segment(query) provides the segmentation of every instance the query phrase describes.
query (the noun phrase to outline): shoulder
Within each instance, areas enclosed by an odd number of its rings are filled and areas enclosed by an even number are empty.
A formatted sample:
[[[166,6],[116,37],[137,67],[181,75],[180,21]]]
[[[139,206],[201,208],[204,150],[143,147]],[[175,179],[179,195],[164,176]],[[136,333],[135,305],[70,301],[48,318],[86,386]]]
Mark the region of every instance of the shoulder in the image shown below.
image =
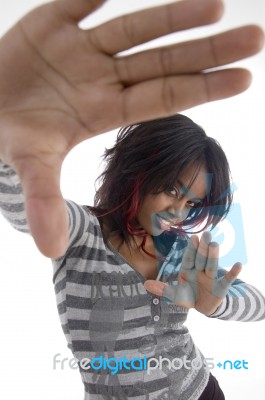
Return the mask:
[[[85,205],[80,205],[71,200],[65,200],[68,213],[70,219],[71,218],[72,219],[75,225],[82,224],[89,224],[97,226],[101,227],[100,226],[99,222],[94,212],[92,212],[89,206]]]

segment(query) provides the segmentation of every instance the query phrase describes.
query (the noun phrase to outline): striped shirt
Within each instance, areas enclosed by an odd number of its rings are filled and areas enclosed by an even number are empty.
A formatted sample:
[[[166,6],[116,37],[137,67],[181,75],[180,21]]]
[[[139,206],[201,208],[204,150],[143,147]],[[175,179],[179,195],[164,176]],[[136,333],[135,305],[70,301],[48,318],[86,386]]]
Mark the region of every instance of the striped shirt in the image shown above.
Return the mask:
[[[69,246],[64,256],[52,261],[54,270],[53,278],[60,321],[69,346],[79,363],[79,368],[84,385],[85,399],[96,400],[114,399],[143,400],[167,399],[182,400],[197,400],[205,389],[210,374],[205,358],[195,345],[187,328],[184,324],[189,310],[168,302],[146,291],[144,284],[145,278],[128,263],[110,243],[104,239],[98,219],[86,206],[80,206],[71,201],[67,201],[69,220]],[[265,318],[265,298],[256,288],[237,279],[232,285],[222,303],[210,318],[219,318],[224,320],[251,321],[258,321]],[[24,201],[19,179],[12,169],[0,163],[0,207],[5,218],[19,231],[29,232],[23,205]],[[186,238],[177,238],[161,267],[163,271],[163,280],[171,283],[177,279],[183,254],[187,244]],[[222,275],[225,271],[220,269],[218,274]]]

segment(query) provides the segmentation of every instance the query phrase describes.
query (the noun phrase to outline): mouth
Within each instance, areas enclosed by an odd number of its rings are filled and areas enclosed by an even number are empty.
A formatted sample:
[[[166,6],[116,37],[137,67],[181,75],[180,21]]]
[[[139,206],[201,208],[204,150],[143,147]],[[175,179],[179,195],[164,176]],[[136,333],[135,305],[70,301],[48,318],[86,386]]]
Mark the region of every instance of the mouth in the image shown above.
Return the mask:
[[[180,221],[179,219],[165,219],[158,215],[157,216],[157,220],[159,228],[164,231],[169,230],[172,228],[176,228]]]

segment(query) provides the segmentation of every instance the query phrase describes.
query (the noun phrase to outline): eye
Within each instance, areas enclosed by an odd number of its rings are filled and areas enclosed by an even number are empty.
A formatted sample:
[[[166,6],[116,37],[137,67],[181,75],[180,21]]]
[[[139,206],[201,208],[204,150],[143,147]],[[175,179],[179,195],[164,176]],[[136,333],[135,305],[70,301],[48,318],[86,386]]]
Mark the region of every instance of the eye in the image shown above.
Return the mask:
[[[200,201],[193,201],[191,200],[187,202],[187,207],[190,208],[197,208],[202,207],[203,203]]]
[[[186,203],[188,208],[193,208],[197,206],[198,204],[194,201],[189,201]]]
[[[181,194],[180,195],[180,191],[177,187],[173,187],[173,188],[166,191],[166,193],[170,195],[171,196],[175,196],[173,197],[179,198]]]

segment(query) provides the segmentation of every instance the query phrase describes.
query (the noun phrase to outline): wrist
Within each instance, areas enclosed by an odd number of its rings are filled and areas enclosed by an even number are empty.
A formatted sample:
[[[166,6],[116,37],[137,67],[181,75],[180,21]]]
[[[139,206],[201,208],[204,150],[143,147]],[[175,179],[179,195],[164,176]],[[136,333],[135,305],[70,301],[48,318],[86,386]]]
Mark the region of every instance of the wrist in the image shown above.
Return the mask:
[[[207,316],[211,318],[217,318],[221,316],[227,308],[228,302],[227,296],[225,296],[222,301],[217,308],[208,315]]]

